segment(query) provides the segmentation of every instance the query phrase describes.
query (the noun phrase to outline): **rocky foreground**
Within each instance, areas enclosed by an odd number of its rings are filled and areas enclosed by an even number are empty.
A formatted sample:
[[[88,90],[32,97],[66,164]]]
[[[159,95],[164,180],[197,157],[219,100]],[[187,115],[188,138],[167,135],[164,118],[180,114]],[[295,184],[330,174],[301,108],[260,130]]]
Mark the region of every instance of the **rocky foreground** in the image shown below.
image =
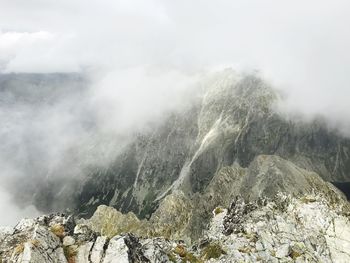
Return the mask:
[[[322,195],[305,195],[297,198],[282,194],[278,194],[272,199],[261,199],[247,203],[240,197],[235,198],[228,209],[219,207],[214,209],[211,221],[201,238],[191,243],[177,239],[172,240],[162,237],[156,237],[157,233],[152,232],[147,222],[139,221],[131,213],[124,215],[113,208],[105,206],[100,206],[91,219],[75,221],[74,217],[57,214],[39,217],[35,219],[23,219],[12,229],[0,229],[0,262],[55,262],[82,263],[89,262],[96,263],[119,262],[233,262],[350,262],[350,234],[349,209],[346,202],[342,205],[334,204]],[[173,224],[176,219],[168,221],[169,231],[177,232]],[[140,235],[131,234],[133,227]],[[143,227],[140,231],[140,223]]]

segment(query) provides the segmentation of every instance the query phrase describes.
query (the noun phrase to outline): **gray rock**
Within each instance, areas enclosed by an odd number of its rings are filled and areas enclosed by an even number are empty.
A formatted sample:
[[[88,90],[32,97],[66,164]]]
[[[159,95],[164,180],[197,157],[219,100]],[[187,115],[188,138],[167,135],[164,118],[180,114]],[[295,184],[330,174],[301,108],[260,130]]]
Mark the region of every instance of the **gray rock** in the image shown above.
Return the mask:
[[[67,236],[63,238],[63,246],[70,246],[74,244],[75,243],[75,239],[74,238],[70,236]]]
[[[104,247],[106,243],[107,239],[105,236],[98,236],[94,244],[93,248],[91,252],[91,262],[94,263],[100,263],[104,255]]]
[[[52,227],[58,225],[68,228],[66,217],[47,216],[45,221],[40,218],[22,221],[17,230],[7,232],[0,246],[0,258],[2,262],[61,263],[73,262],[80,263],[111,263],[116,262],[120,263],[139,262],[146,263],[181,262],[188,260],[203,262],[255,262],[259,261],[268,262],[345,262],[349,260],[350,237],[349,207],[336,205],[326,196],[322,194],[297,197],[280,193],[276,196],[268,199],[252,201],[245,201],[241,198],[234,199],[229,209],[215,209],[208,228],[204,228],[204,232],[199,243],[195,240],[191,240],[194,246],[190,246],[190,241],[176,240],[170,240],[163,237],[152,237],[144,238],[130,233],[114,236],[110,240],[105,236],[100,236],[89,228],[94,227],[92,223],[99,225],[102,221],[96,221],[96,215],[92,221],[84,220],[75,229],[75,233],[70,236],[61,237],[56,235]],[[168,229],[175,232],[179,222],[170,219],[166,207],[171,207],[181,218],[181,213],[188,214],[184,205],[176,205],[175,195],[167,197],[168,204],[164,203],[157,216],[160,223],[168,220]],[[104,218],[103,211],[108,215],[116,213],[110,209],[103,208],[98,211],[99,218]],[[181,230],[175,236],[180,237],[187,234]],[[188,201],[182,200],[184,196],[177,193],[184,204]],[[226,231],[230,227],[235,231]]]
[[[113,237],[110,241],[103,260],[103,263],[129,263],[128,256],[128,248],[124,241],[124,238],[120,236]]]
[[[281,259],[282,258],[288,257],[290,250],[290,245],[288,244],[284,244],[276,248],[276,253],[275,255],[276,257]]]
[[[76,263],[85,263],[89,262],[90,255],[93,244],[93,242],[87,242],[78,246],[77,253],[75,257],[75,259]]]

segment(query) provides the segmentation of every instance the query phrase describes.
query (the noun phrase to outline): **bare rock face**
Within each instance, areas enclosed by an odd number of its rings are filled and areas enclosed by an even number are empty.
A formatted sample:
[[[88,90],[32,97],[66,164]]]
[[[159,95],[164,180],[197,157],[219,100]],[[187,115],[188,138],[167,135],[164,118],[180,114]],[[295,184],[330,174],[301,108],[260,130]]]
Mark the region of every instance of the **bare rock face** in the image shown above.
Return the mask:
[[[18,223],[16,227],[10,232],[3,232],[3,238],[0,244],[0,257],[3,262],[50,262],[63,263],[67,262],[63,249],[60,238],[71,230],[71,217],[66,218],[60,215],[52,215],[50,216],[45,216],[34,219],[24,219]]]
[[[210,221],[214,209],[219,206],[227,208],[238,195],[248,202],[261,200],[265,198],[273,198],[280,192],[296,197],[312,194],[322,194],[327,201],[338,206],[348,207],[349,205],[344,196],[332,185],[324,181],[316,173],[305,170],[288,161],[276,156],[261,155],[256,157],[248,168],[243,168],[236,164],[222,168],[214,176],[212,180],[202,193],[191,195],[186,194],[178,190],[168,195],[160,202],[159,206],[149,219],[140,220],[131,212],[124,214],[112,208],[103,205],[99,207],[91,218],[87,220],[80,220],[81,224],[77,226],[81,228],[85,225],[94,231],[110,237],[131,232],[141,236],[162,237],[176,240],[180,239],[190,243],[200,238]],[[242,215],[237,214],[238,220],[244,220]]]
[[[238,74],[231,70],[224,70],[203,84],[203,88],[191,105],[168,115],[163,120],[142,133],[130,135],[130,141],[120,152],[111,154],[116,158],[106,167],[90,167],[83,171],[83,177],[76,176],[78,168],[74,161],[68,162],[73,168],[63,174],[59,171],[55,171],[48,178],[46,169],[37,169],[41,164],[29,157],[29,165],[24,174],[35,174],[35,176],[25,176],[10,182],[20,189],[15,198],[20,203],[33,202],[40,211],[56,211],[69,208],[81,217],[90,218],[100,204],[111,206],[124,213],[133,212],[139,219],[149,219],[165,197],[179,190],[188,196],[205,194],[209,186],[220,171],[232,174],[229,170],[235,165],[240,169],[250,169],[251,176],[245,177],[245,188],[250,189],[251,183],[266,184],[261,178],[255,178],[251,167],[256,161],[258,156],[271,155],[278,156],[308,171],[317,173],[324,181],[341,182],[350,182],[350,141],[330,129],[320,119],[309,123],[286,119],[276,111],[276,103],[281,100],[280,94],[261,78],[253,74]],[[46,75],[30,74],[0,75],[0,95],[4,102],[14,105],[18,102],[35,108],[35,105],[47,105],[60,102],[68,92],[74,90],[70,97],[78,98],[90,81],[84,77],[74,74],[50,74]],[[288,190],[288,182],[282,187],[279,180],[270,182]],[[276,172],[279,168],[275,161],[276,169],[266,167],[266,171]],[[235,188],[236,183],[230,184],[226,189]],[[273,188],[266,188],[263,194],[267,194]],[[291,181],[297,185],[302,187],[301,182]],[[39,159],[46,160],[43,153]],[[222,195],[227,195],[223,190]]]
[[[219,206],[228,207],[237,196],[241,196],[247,202],[260,200],[263,198],[272,198],[281,192],[296,197],[304,196],[306,194],[321,194],[331,203],[341,206],[348,207],[348,203],[344,195],[337,189],[333,185],[322,180],[320,176],[313,172],[308,171],[297,166],[291,162],[283,159],[277,156],[260,155],[255,158],[247,168],[243,168],[236,164],[224,167],[215,174],[208,186],[204,189],[203,193],[197,193],[188,197],[191,201],[192,206],[189,206],[192,210],[190,218],[187,224],[185,233],[193,240],[198,238],[203,234],[203,230],[208,224],[214,209]]]
[[[231,262],[229,260],[249,262],[261,261],[266,262],[348,262],[350,258],[348,247],[350,243],[350,238],[345,236],[350,226],[348,213],[344,213],[321,197],[313,195],[307,195],[300,198],[293,198],[279,193],[274,199],[261,202],[246,203],[243,199],[237,199],[231,204],[230,208],[215,216],[207,233],[208,238],[213,242],[217,242],[228,252],[217,262]],[[341,227],[342,233],[338,232]]]
[[[76,201],[79,206],[78,212],[82,215],[90,217],[99,204],[108,204],[123,212],[133,211],[139,218],[149,218],[159,205],[161,200],[174,191],[180,190],[187,195],[205,194],[218,172],[231,169],[235,165],[241,169],[248,168],[250,175],[245,177],[242,186],[248,189],[255,183],[254,195],[269,194],[275,184],[277,190],[290,189],[288,181],[276,181],[270,177],[270,182],[266,182],[263,175],[256,177],[253,166],[258,166],[263,173],[271,172],[276,173],[280,171],[278,160],[272,160],[274,167],[269,167],[270,157],[265,161],[260,156],[278,156],[295,164],[299,168],[293,168],[291,164],[288,173],[300,173],[300,168],[317,173],[325,181],[350,181],[350,141],[335,132],[329,130],[320,119],[308,124],[292,120],[287,120],[278,113],[275,106],[280,99],[279,94],[260,78],[254,75],[240,75],[228,70],[223,72],[208,82],[200,100],[183,112],[174,113],[165,122],[153,128],[152,132],[139,135],[132,142],[107,170],[92,173],[77,192]],[[310,186],[311,182],[298,181],[290,176],[293,191],[298,191],[297,186],[302,188]],[[271,183],[271,187],[260,193],[258,189],[261,185],[267,185]],[[235,183],[231,183],[228,187],[235,188]]]
[[[83,223],[77,225],[71,223],[72,218],[63,215],[55,216],[45,216],[34,219],[23,219],[13,230],[5,229],[1,229],[0,258],[0,262],[33,263],[100,263],[123,262],[127,263],[132,262],[170,262],[166,252],[171,251],[172,243],[164,239],[160,238],[149,239],[145,238],[141,239],[133,234],[127,232],[129,229],[127,225],[120,225],[118,229],[125,233],[122,235],[106,236],[96,232],[92,229],[101,229],[101,223],[96,217],[108,218],[111,212],[105,207],[101,207],[91,222],[87,225]],[[110,222],[118,225],[117,221]],[[119,212],[110,208],[115,213]],[[101,213],[107,213],[102,216]],[[74,231],[70,228],[73,227]]]
[[[142,228],[143,222],[138,219],[134,214],[130,212],[126,214],[123,214],[115,209],[104,205],[100,205],[97,209],[92,217],[88,220],[82,220],[84,226],[85,223],[87,228],[93,230],[94,232],[98,232],[102,235],[111,238],[115,235],[130,232],[135,233]]]
[[[149,220],[140,220],[131,212],[123,214],[112,207],[110,207],[103,205],[99,206],[92,217],[86,220],[83,219],[79,220],[79,224],[75,228],[75,233],[80,233],[84,232],[84,229],[89,229],[101,235],[111,238],[116,235],[120,235],[128,233],[133,233],[141,236],[160,237],[177,240],[191,237],[188,230],[193,211],[192,201],[181,192],[176,192],[166,197],[161,203],[156,211]]]

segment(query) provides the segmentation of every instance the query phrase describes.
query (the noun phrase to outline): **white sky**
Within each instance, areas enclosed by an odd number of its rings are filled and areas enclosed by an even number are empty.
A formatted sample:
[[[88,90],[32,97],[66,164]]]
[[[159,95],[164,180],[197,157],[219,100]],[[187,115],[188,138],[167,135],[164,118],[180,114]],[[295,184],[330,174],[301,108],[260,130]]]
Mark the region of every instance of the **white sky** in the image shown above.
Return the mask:
[[[278,88],[284,90],[289,96],[282,106],[287,112],[297,112],[309,117],[321,114],[327,118],[330,124],[336,126],[346,134],[350,134],[350,51],[350,1],[343,0],[196,0],[0,0],[0,72],[34,72],[38,73],[59,72],[103,72],[102,76],[83,103],[96,105],[94,109],[99,117],[100,125],[107,132],[121,129],[128,130],[138,121],[158,117],[160,110],[175,107],[179,102],[175,94],[179,91],[183,92],[187,86],[197,80],[200,73],[227,66],[240,70],[256,69]],[[76,123],[80,116],[70,116],[64,105],[73,105],[69,101],[54,109],[55,125],[63,131],[67,131],[64,115]],[[79,127],[69,126],[67,138],[72,136]],[[53,116],[42,112],[46,117],[48,130]],[[27,127],[22,125],[19,130],[26,131]],[[58,142],[51,138],[53,146]],[[13,117],[6,116],[10,123]],[[18,126],[18,121],[9,125]]]
[[[292,98],[287,104],[308,113],[331,112],[337,116],[349,113],[348,100],[350,93],[348,85],[350,76],[350,53],[348,49],[350,45],[350,2],[343,0],[296,0],[292,1],[260,0],[175,0],[150,0],[144,1],[122,0],[0,0],[0,59],[3,71],[12,72],[63,72],[78,71],[82,69],[114,70],[136,67],[149,67],[176,70],[186,75],[228,64],[240,69],[257,69],[279,86],[286,89]]]

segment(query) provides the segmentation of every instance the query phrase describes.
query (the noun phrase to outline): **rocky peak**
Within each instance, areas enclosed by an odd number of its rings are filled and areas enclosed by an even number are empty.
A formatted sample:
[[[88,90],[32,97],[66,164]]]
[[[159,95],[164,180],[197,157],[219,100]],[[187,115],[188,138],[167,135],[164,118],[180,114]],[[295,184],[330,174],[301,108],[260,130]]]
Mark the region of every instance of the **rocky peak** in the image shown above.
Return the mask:
[[[203,94],[202,99],[186,110],[175,113],[151,132],[140,135],[121,153],[107,170],[91,173],[76,193],[76,200],[80,214],[91,215],[98,205],[107,204],[125,212],[132,211],[141,218],[149,218],[159,205],[160,201],[168,195],[178,190],[188,195],[203,194],[218,172],[235,164],[244,169],[254,164],[257,156],[270,155],[278,156],[300,167],[294,169],[290,163],[289,177],[290,182],[303,188],[304,184],[293,178],[292,174],[300,168],[319,174],[323,180],[342,182],[349,180],[350,168],[350,141],[327,129],[322,122],[302,123],[296,120],[287,120],[276,111],[275,103],[281,99],[276,91],[262,79],[255,75],[241,75],[227,69],[208,82]],[[264,164],[267,171],[276,172],[279,168],[274,158],[268,158]],[[245,183],[248,188],[258,180],[253,172],[250,177],[245,177]],[[285,190],[289,189],[289,182],[285,181]],[[259,184],[267,182],[262,176]],[[270,161],[275,168],[269,168]],[[282,183],[272,180],[272,184]],[[305,184],[311,187],[309,182]]]

